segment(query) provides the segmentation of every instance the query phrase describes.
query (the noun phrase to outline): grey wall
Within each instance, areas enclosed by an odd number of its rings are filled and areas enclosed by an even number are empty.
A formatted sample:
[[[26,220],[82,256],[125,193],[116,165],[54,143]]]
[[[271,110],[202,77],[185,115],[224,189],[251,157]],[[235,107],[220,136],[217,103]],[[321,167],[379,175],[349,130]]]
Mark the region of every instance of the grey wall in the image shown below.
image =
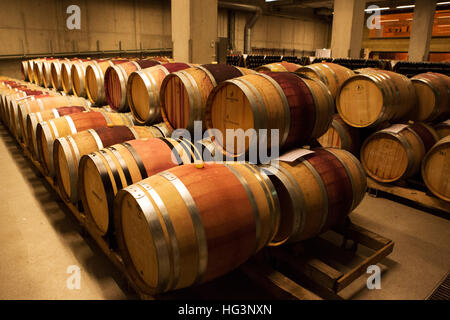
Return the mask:
[[[262,15],[256,23],[252,31],[251,47],[256,49],[265,48],[292,49],[296,50],[296,55],[300,55],[304,51],[314,51],[319,48],[329,48],[329,30],[331,27],[330,23],[316,18],[312,15],[309,17],[301,16],[294,18],[266,15]],[[236,39],[235,43],[237,51],[243,51],[245,21],[248,14],[243,12],[237,12],[235,21]],[[227,10],[221,9],[218,16],[218,37],[227,37]]]
[[[171,20],[170,1],[166,0],[98,0],[94,1],[84,0],[27,0],[7,1],[1,0],[0,5],[0,74],[19,76],[19,67],[18,60],[1,60],[7,55],[39,54],[67,52],[79,52],[103,50],[128,50],[160,48],[172,48],[171,35]],[[69,30],[66,26],[66,19],[70,16],[66,12],[67,6],[77,4],[81,10],[81,30]],[[16,68],[10,65],[14,64]]]

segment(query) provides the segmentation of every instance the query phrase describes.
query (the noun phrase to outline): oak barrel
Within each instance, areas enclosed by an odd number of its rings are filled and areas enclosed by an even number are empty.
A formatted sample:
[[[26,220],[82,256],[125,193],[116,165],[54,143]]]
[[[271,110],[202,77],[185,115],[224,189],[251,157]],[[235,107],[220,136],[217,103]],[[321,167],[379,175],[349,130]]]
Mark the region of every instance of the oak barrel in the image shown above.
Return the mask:
[[[274,142],[274,146],[285,148],[306,144],[313,138],[317,138],[326,132],[332,120],[334,109],[334,103],[331,95],[325,85],[319,81],[298,74],[286,72],[268,72],[266,73],[250,74],[238,78],[227,80],[218,85],[211,93],[208,99],[205,114],[206,124],[210,132],[214,128],[222,134],[222,140],[216,137],[215,141],[225,154],[233,157],[242,155],[265,140],[264,136],[252,135],[243,144],[240,138],[233,148],[234,137],[228,142],[226,135],[226,129],[241,129],[245,132],[249,129],[271,129],[267,134],[267,146],[271,145],[271,130],[279,129],[279,141]],[[216,135],[212,131],[210,135]]]
[[[36,130],[36,141],[39,161],[46,175],[50,176],[54,176],[53,153],[53,148],[54,142],[57,138],[75,134],[88,129],[93,129],[110,125],[120,125],[133,126],[133,120],[131,114],[122,114],[106,112],[101,110],[77,113],[54,119],[38,123]]]
[[[397,124],[377,132],[368,137],[363,143],[360,154],[360,160],[367,174],[374,179],[380,182],[392,182],[411,177],[419,172],[422,160],[427,151],[438,141],[438,137],[434,129],[427,125],[422,123],[416,123],[412,125],[402,124]]]
[[[450,202],[450,136],[446,136],[440,140],[428,151],[423,160],[421,170],[423,179],[428,189],[435,195],[441,199]]]
[[[261,72],[294,72],[303,66],[296,64],[283,61],[280,62],[263,65],[255,69],[256,71]]]
[[[322,147],[343,149],[349,151],[355,155],[359,153],[360,145],[360,133],[357,129],[346,124],[338,114],[335,114],[331,124],[327,131],[320,137],[317,140]]]
[[[102,235],[112,232],[111,225],[111,218],[114,197],[120,189],[160,172],[178,165],[202,161],[200,151],[187,140],[183,140],[168,138],[150,138],[146,139],[131,140],[125,143],[116,145],[82,157],[79,164],[79,192],[86,214],[94,223],[96,231]]]
[[[50,71],[50,76],[52,87],[56,90],[61,90],[63,89],[62,84],[62,67],[64,63],[69,62],[74,60],[76,59],[58,59],[51,62]]]
[[[106,70],[104,78],[105,84],[105,93],[108,104],[114,109],[120,111],[129,111],[127,96],[127,92],[126,88],[129,75],[135,71],[161,64],[159,61],[148,59],[137,60],[111,66]]]
[[[271,245],[277,246],[287,242],[295,242],[305,240],[316,236],[344,222],[347,215],[357,207],[364,197],[367,185],[366,175],[359,161],[350,152],[341,149],[327,148],[317,148],[312,150],[298,149],[291,151],[290,155],[297,153],[298,157],[292,157],[293,162],[279,161],[278,166],[263,166],[264,170],[268,170],[268,176],[274,185],[280,201],[280,225]]]
[[[50,96],[52,97],[38,98],[31,100],[24,100],[18,104],[18,110],[17,114],[19,127],[20,132],[26,132],[26,116],[30,113],[53,109],[64,106],[81,106],[90,107],[91,103],[87,100],[82,98],[70,96]]]
[[[411,78],[417,97],[417,107],[412,114],[411,120],[428,122],[443,118],[450,116],[450,77],[443,74],[429,72],[425,73],[419,74]]]
[[[343,83],[352,76],[355,75],[353,71],[347,68],[337,64],[331,63],[316,63],[306,66],[302,66],[295,71],[300,73],[305,74],[313,78],[323,82],[328,88],[335,99]]]
[[[80,97],[87,97],[87,92],[85,76],[88,65],[92,64],[95,62],[99,63],[100,62],[104,62],[108,60],[104,59],[96,59],[94,60],[88,60],[81,63],[74,63],[71,68],[71,76],[73,95]]]
[[[55,92],[47,92],[37,93],[37,92],[15,100],[10,101],[9,105],[10,121],[10,130],[17,138],[21,139],[23,138],[22,133],[24,132],[23,128],[23,124],[21,116],[22,116],[21,110],[22,106],[26,105],[34,101],[44,101],[47,99],[60,97],[59,93]]]
[[[55,166],[55,173],[57,184],[61,194],[65,200],[75,203],[79,200],[78,193],[78,168],[79,162],[82,156],[116,144],[135,139],[165,137],[170,135],[170,133],[165,125],[162,123],[157,125],[148,127],[140,126],[126,127],[128,126],[118,126],[104,127],[83,131],[76,134],[56,139],[53,148],[53,162]]]
[[[149,123],[150,124],[162,120],[161,113],[160,90],[163,79],[171,73],[192,67],[190,64],[182,63],[167,63],[144,69],[140,71],[136,71],[130,74],[127,85],[127,94],[128,104],[137,122],[141,124]]]
[[[126,59],[110,59],[112,60],[99,61],[95,61],[91,64],[86,67],[85,80],[86,89],[88,98],[94,105],[102,105],[107,103],[106,99],[104,83],[104,76],[107,69],[111,66],[118,64],[124,63],[130,60]]]
[[[69,94],[73,93],[72,72],[72,66],[76,64],[78,65],[91,61],[88,59],[78,59],[76,60],[66,61],[62,63],[61,70],[61,82],[62,88],[65,93]]]
[[[439,139],[441,139],[449,135],[450,135],[450,119],[447,120],[442,122],[441,122],[435,125],[434,128],[439,137]]]
[[[48,110],[37,112],[27,114],[26,119],[25,131],[26,133],[22,135],[25,137],[26,144],[32,156],[37,157],[36,131],[37,126],[39,122],[47,121],[51,119],[58,118],[71,114],[76,113],[87,111],[90,109],[85,106],[68,106],[66,107],[60,107]]]
[[[269,179],[256,168],[245,164],[225,164],[205,163],[200,170],[193,165],[184,165],[167,170],[119,191],[114,203],[116,232],[120,250],[127,271],[141,290],[149,294],[153,294],[187,287],[214,279],[235,269],[270,241],[276,231],[279,218],[278,207],[273,205],[279,202]]]
[[[416,96],[414,87],[410,79],[403,75],[394,72],[383,70],[375,70],[370,69],[362,69],[361,73],[350,78],[343,84],[339,93],[336,99],[337,110],[342,119],[351,126],[356,127],[374,127],[385,121],[396,122],[403,120],[408,120],[415,111],[416,101]]]
[[[28,64],[28,60],[25,60],[21,61],[21,70],[22,76],[24,81],[29,81],[28,72],[29,65]]]
[[[166,76],[161,85],[160,93],[161,105],[161,112],[165,123],[176,129],[181,128],[193,131],[194,125],[194,121],[203,121],[205,116],[205,108],[208,97],[214,87],[226,80],[239,77],[246,74],[255,73],[253,70],[220,64],[206,64],[172,73]]]

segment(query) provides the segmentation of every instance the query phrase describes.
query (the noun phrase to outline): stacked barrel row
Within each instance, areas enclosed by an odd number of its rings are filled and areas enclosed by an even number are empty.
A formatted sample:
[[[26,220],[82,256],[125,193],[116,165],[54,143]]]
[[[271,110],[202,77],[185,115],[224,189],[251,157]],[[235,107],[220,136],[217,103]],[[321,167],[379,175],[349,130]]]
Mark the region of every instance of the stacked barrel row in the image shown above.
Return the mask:
[[[64,199],[76,203],[81,201],[85,213],[96,232],[105,237],[113,247],[117,244],[128,271],[142,290],[151,293],[177,289],[212,279],[235,268],[266,245],[276,245],[311,238],[340,223],[361,202],[366,186],[365,174],[358,160],[347,151],[335,149],[298,149],[323,135],[330,127],[335,107],[330,85],[298,73],[265,71],[260,73],[241,68],[214,64],[196,65],[181,63],[161,63],[148,68],[140,60],[109,65],[101,62],[86,65],[85,80],[100,84],[96,93],[108,101],[111,109],[124,110],[120,104],[125,100],[139,124],[154,124],[163,118],[164,124],[148,127],[105,127],[108,118],[118,118],[124,114],[88,111],[40,122],[30,119],[29,123],[38,123],[31,131],[34,135],[35,149],[45,174],[54,177]],[[281,131],[266,146],[277,146],[288,152],[288,159],[281,157],[280,164],[257,166],[247,163],[205,163],[205,159],[228,155],[233,159],[247,154],[253,145],[265,137],[254,136],[242,149],[230,149],[212,135],[200,141],[167,137],[173,129],[185,129],[194,133],[195,121],[202,121],[201,133],[234,129],[269,129],[269,140],[273,129]],[[100,66],[88,76],[88,70],[94,70],[93,64]],[[87,87],[88,100],[94,101]]]

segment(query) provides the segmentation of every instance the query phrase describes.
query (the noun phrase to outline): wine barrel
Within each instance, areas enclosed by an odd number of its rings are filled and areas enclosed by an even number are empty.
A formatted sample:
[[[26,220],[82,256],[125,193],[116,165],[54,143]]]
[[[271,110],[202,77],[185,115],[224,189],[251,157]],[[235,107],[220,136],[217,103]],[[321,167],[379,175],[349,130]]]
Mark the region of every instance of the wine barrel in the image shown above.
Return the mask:
[[[363,73],[354,76],[345,81],[336,99],[337,110],[342,119],[351,126],[356,127],[374,127],[385,121],[394,122],[404,120],[408,120],[414,112],[416,103],[416,95],[410,79],[403,75],[388,71],[382,70],[368,70]]]
[[[75,58],[71,59],[59,59],[52,61],[50,69],[50,73],[51,77],[50,76],[52,87],[56,90],[63,90],[62,83],[62,72],[64,63],[70,62],[78,59]]]
[[[353,71],[347,68],[337,64],[331,63],[316,63],[309,65],[300,67],[295,71],[300,73],[305,74],[313,78],[321,81],[327,86],[331,93],[335,99],[341,87],[345,81],[354,75]]]
[[[33,101],[39,100],[41,101],[53,97],[57,97],[60,95],[57,93],[44,92],[42,93],[28,96],[11,101],[9,110],[10,116],[10,129],[14,136],[21,141],[23,137],[22,133],[24,132],[23,127],[23,123],[21,117],[20,109],[22,105],[25,105]]]
[[[37,157],[36,129],[39,122],[47,121],[51,119],[58,118],[71,114],[76,113],[82,112],[91,110],[90,108],[85,106],[69,106],[65,107],[60,107],[48,110],[37,112],[27,114],[26,119],[25,132],[22,133],[27,146],[32,156]]]
[[[442,122],[434,126],[434,128],[440,140],[441,139],[450,135],[450,119],[447,120]]]
[[[417,107],[411,115],[411,120],[429,122],[443,117],[450,116],[450,77],[437,73],[428,72],[426,73],[419,74],[411,78],[417,97]]]
[[[117,238],[126,269],[136,284],[144,293],[153,294],[187,287],[214,279],[235,269],[268,243],[276,231],[279,218],[279,213],[274,205],[278,200],[269,179],[256,168],[246,164],[225,164],[205,163],[201,170],[190,164],[172,168],[119,191],[114,203]]]
[[[294,72],[303,66],[296,64],[283,61],[280,62],[263,65],[255,69],[256,71],[261,72]]]
[[[39,161],[46,175],[50,176],[54,176],[53,153],[53,145],[56,138],[71,135],[89,129],[93,129],[110,125],[120,125],[133,126],[133,120],[131,114],[123,114],[104,112],[100,110],[98,111],[82,112],[47,121],[41,122],[37,125],[36,134],[36,141]]]
[[[360,145],[360,135],[358,129],[357,129],[346,124],[338,114],[335,114],[331,124],[327,131],[322,136],[317,139],[318,142],[322,147],[343,149],[349,151],[355,155],[359,153]]]
[[[433,128],[421,123],[416,123],[412,125],[397,124],[377,132],[368,137],[362,145],[360,156],[361,162],[367,174],[374,179],[380,182],[392,182],[411,177],[419,172],[422,160],[427,151],[438,141],[438,137]]]
[[[31,100],[24,100],[18,104],[18,110],[17,114],[18,120],[18,131],[26,133],[26,116],[30,113],[53,109],[58,107],[67,106],[83,106],[90,107],[90,103],[88,100],[81,98],[69,96],[50,96],[52,97],[38,98]]]
[[[51,68],[54,61],[59,60],[65,61],[67,59],[51,59],[43,61],[42,66],[42,79],[43,85],[45,88],[49,88],[53,87],[52,83],[52,79]]]
[[[437,197],[446,201],[450,202],[450,136],[446,136],[437,142],[428,152],[423,159],[421,171],[424,182],[428,189]]]
[[[2,110],[2,116],[8,128],[9,128],[10,113],[10,109],[9,96],[15,94],[20,93],[25,90],[28,90],[28,87],[23,85],[15,85],[15,83],[12,87],[10,84],[3,84],[5,85],[0,88],[0,93],[1,97],[0,102],[0,106]]]
[[[165,137],[168,132],[164,130],[165,125],[162,123],[155,126],[136,126],[132,127],[120,126],[105,127],[83,131],[79,133],[56,139],[54,145],[53,158],[53,162],[55,166],[55,174],[58,187],[62,196],[65,200],[75,203],[79,200],[78,193],[78,168],[79,162],[82,156],[102,149],[113,145],[136,139],[153,138]]]
[[[21,61],[21,71],[23,78],[24,81],[29,81],[28,72],[29,65],[28,64],[28,60],[25,60]]]
[[[102,105],[107,103],[105,93],[104,80],[104,76],[106,71],[108,67],[127,62],[130,60],[121,59],[123,60],[116,59],[111,60],[101,61],[100,62],[96,61],[86,67],[86,71],[85,78],[87,95],[89,100],[95,105]]]
[[[132,140],[125,143],[116,145],[82,157],[79,164],[79,191],[85,213],[92,221],[97,232],[102,235],[111,233],[113,201],[114,197],[120,189],[160,172],[178,165],[201,161],[201,155],[199,150],[187,140],[183,140],[167,138],[151,138],[147,139]]]
[[[252,147],[256,147],[264,137],[253,135],[243,143],[238,143],[233,147],[229,148],[225,130],[232,129],[241,129],[245,131],[249,129],[279,129],[279,141],[274,145],[285,148],[308,143],[313,138],[317,138],[324,134],[331,123],[334,110],[334,105],[332,97],[325,85],[320,82],[298,74],[285,72],[267,73],[250,74],[238,78],[227,80],[218,85],[211,93],[208,99],[205,113],[206,125],[209,129],[215,128],[222,133],[222,139],[215,139],[215,143],[226,155],[234,157],[248,152]],[[267,146],[271,145],[271,132],[267,132]]]
[[[347,215],[357,207],[364,197],[367,185],[366,176],[360,162],[349,152],[341,149],[327,148],[317,148],[312,150],[298,149],[291,151],[291,156],[296,152],[298,157],[291,162],[280,161],[277,166],[264,166],[263,168],[269,172],[268,176],[273,184],[280,200],[280,226],[270,245],[277,246],[287,242],[295,242],[305,240],[316,236],[344,222]]]
[[[107,61],[106,59],[97,59],[95,60],[88,60],[81,63],[74,63],[71,68],[71,75],[72,89],[75,96],[82,97],[87,97],[87,94],[85,77],[87,66],[95,62],[99,63]]]
[[[181,63],[168,63],[144,69],[140,71],[136,71],[131,73],[128,79],[127,88],[127,92],[128,104],[137,122],[141,124],[150,123],[154,123],[161,120],[161,113],[160,108],[161,104],[160,99],[160,89],[163,79],[170,73],[186,69],[191,67],[191,64]]]
[[[72,66],[75,65],[79,65],[90,61],[90,59],[76,59],[78,60],[73,60],[64,62],[61,67],[61,82],[63,90],[65,93],[69,94],[73,93],[72,72]]]
[[[46,75],[47,69],[46,70],[47,64],[48,64],[55,60],[57,60],[53,58],[44,58],[36,61],[33,65],[33,82],[38,85],[40,86],[44,86],[47,74]]]
[[[35,63],[41,59],[30,59],[32,60],[28,60],[28,67],[27,69],[29,81],[32,83],[34,83],[35,79],[34,78],[34,71],[33,71]]]
[[[111,108],[120,111],[125,111],[129,110],[126,93],[127,93],[126,87],[129,75],[135,71],[161,64],[159,61],[147,59],[148,60],[137,60],[111,66],[106,70],[104,78],[105,80],[105,89],[106,99]]]
[[[166,76],[161,85],[160,93],[161,105],[161,112],[165,123],[173,128],[180,128],[187,129],[193,132],[194,125],[194,121],[199,120],[204,120],[206,103],[209,95],[214,87],[226,80],[238,77],[255,72],[251,70],[228,65],[218,64],[206,64],[172,73]]]

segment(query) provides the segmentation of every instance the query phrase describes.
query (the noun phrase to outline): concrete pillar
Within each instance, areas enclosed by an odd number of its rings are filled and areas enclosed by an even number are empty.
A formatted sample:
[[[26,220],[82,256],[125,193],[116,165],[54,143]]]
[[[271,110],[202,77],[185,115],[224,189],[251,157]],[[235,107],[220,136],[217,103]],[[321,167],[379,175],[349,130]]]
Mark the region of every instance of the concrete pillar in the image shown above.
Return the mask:
[[[173,52],[173,56],[176,61],[196,63],[202,64],[209,63],[216,60],[215,53],[215,44],[217,37],[217,26],[218,4],[218,0],[171,0],[171,13]]]
[[[436,4],[436,0],[416,0],[415,3],[414,14],[412,24],[412,28],[409,42],[408,59],[410,61],[424,61],[428,60],[429,51],[435,12]]]
[[[363,28],[365,27],[364,18],[364,12],[366,0],[334,0],[334,12],[332,29],[331,52],[333,58],[359,58],[361,49],[362,42]]]

